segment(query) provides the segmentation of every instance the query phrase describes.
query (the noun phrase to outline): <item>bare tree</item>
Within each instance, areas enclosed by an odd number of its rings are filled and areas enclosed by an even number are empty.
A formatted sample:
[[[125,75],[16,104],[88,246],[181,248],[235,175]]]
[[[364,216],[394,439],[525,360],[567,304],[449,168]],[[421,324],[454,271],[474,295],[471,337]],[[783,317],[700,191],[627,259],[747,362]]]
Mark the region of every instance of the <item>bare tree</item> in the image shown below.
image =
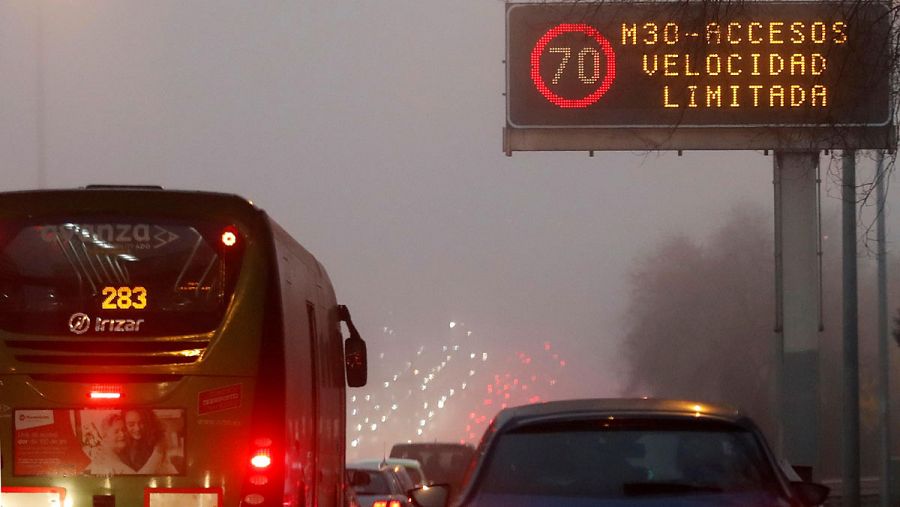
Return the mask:
[[[746,410],[771,436],[775,425],[772,412],[774,341],[774,270],[771,217],[753,208],[737,208],[726,213],[723,225],[705,242],[678,235],[666,240],[637,263],[632,274],[624,349],[630,368],[630,394],[638,396],[676,397],[726,403]],[[820,372],[822,451],[825,465],[824,474],[838,474],[840,459],[840,417],[839,397],[824,395],[841,390],[841,302],[840,241],[825,241],[824,292],[824,330],[820,336]],[[877,457],[876,351],[877,347],[876,313],[873,267],[861,270],[860,297],[861,401],[863,466],[874,471]],[[892,259],[893,293],[900,284],[900,263]],[[893,389],[894,407],[900,405],[900,390]],[[835,229],[834,224],[824,224],[825,231]],[[900,375],[900,364],[893,364],[893,370]]]

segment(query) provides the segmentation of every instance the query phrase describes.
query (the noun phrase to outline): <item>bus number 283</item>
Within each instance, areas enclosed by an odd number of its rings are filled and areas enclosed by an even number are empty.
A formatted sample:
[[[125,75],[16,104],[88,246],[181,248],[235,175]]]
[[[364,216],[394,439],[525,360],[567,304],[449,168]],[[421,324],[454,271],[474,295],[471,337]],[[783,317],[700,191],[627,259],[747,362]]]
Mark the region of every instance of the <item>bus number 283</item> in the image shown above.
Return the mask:
[[[105,310],[126,309],[144,309],[147,305],[147,290],[143,286],[132,287],[117,287],[107,286],[102,289],[102,293],[105,297],[101,308]]]

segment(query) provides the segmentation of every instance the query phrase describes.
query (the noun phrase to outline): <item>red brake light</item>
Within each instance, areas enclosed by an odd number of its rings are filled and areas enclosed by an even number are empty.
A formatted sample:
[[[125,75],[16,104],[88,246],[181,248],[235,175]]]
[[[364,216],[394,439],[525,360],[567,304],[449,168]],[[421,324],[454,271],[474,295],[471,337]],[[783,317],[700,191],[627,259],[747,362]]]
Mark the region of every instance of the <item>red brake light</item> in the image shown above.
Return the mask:
[[[389,507],[401,507],[401,505],[400,501],[396,500],[391,500],[389,504]]]
[[[119,385],[96,385],[91,387],[91,389],[88,395],[91,400],[116,400],[121,398],[122,394],[122,387]]]
[[[269,449],[259,449],[251,459],[252,466],[258,469],[264,469],[269,467],[272,462],[270,454]]]
[[[250,460],[253,467],[259,469],[265,469],[269,467],[272,462],[270,448],[273,444],[272,439],[268,437],[259,437],[253,440],[255,451]]]
[[[378,500],[373,503],[372,507],[388,507],[387,502],[388,501]]]

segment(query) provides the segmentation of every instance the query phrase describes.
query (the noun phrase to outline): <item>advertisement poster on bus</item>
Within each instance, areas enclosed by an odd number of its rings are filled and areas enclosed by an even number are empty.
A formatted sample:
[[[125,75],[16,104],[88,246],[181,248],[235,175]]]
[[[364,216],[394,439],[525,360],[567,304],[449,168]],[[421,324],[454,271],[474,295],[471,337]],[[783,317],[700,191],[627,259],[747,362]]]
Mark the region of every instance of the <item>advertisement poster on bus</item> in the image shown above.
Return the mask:
[[[15,410],[14,474],[25,476],[91,475],[176,475],[184,473],[185,439],[185,410],[181,409],[75,409]]]

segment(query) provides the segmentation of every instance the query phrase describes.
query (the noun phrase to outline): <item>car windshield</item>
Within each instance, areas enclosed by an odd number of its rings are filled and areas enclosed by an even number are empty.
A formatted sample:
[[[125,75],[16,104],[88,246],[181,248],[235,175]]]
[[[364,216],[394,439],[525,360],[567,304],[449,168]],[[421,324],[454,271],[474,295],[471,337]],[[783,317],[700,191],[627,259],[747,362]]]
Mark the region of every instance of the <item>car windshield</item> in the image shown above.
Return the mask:
[[[361,484],[353,486],[354,491],[359,495],[388,495],[392,494],[390,484],[386,476],[382,472],[378,471],[365,470],[356,473],[364,473],[369,476],[369,480],[367,484]]]
[[[603,420],[532,425],[507,433],[501,433],[490,450],[477,490],[483,493],[612,498],[658,495],[684,495],[777,490],[773,472],[766,466],[762,451],[753,433],[729,426],[663,425],[656,422],[639,421],[608,423]]]
[[[402,491],[407,491],[415,487],[415,483],[411,478],[404,467],[397,465],[392,467],[393,473]]]

